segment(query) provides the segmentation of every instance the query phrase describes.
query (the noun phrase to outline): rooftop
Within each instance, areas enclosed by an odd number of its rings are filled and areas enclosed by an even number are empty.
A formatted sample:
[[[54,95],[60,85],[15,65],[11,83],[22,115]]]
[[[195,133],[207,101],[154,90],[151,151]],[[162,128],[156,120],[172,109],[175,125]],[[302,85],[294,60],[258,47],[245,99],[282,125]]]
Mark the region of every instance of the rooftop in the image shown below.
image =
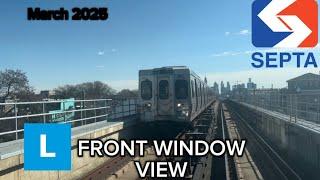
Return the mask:
[[[316,80],[320,80],[320,75],[315,74],[311,73],[308,73],[304,74],[300,76],[287,80],[287,82],[295,81],[300,80],[309,80],[311,79]]]

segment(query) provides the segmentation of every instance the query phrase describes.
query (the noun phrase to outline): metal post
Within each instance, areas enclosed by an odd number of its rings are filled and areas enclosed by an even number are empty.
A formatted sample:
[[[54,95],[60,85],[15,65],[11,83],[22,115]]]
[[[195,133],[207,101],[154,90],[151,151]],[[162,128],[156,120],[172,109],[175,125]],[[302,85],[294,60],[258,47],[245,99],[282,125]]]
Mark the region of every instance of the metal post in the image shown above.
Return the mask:
[[[81,101],[80,106],[81,110],[80,108],[81,120],[81,124],[83,127],[83,101]]]
[[[122,101],[121,105],[122,103],[122,117],[124,117],[124,100],[122,98],[121,102]]]
[[[107,115],[106,117],[105,115],[105,118],[106,121],[108,117],[108,109],[107,106],[107,100],[104,100],[105,104],[104,102],[105,112],[105,113],[106,116]]]
[[[97,117],[96,119],[97,114],[96,109],[96,101],[94,99],[94,110],[95,120],[95,124],[97,121]]]
[[[320,100],[319,96],[318,95],[317,105],[316,103],[317,109],[317,123],[319,123],[319,114],[320,102],[319,104]]]
[[[138,113],[137,107],[138,108],[137,106],[138,102],[137,104],[137,99],[134,100],[135,111],[135,115],[139,114]]]
[[[129,99],[129,117],[131,114],[131,99]]]
[[[298,107],[298,103],[297,94],[295,97],[295,122],[297,122],[297,113]]]
[[[291,105],[290,112],[290,122],[291,122],[293,110],[293,104],[292,99],[292,95],[290,95],[290,105],[291,103],[290,107]]]
[[[84,118],[87,118],[87,112],[88,111],[84,110]],[[82,108],[86,109],[86,102],[84,100],[84,107]],[[86,126],[87,122],[86,124],[87,120],[86,120],[84,122]]]
[[[43,119],[43,123],[46,123],[46,119],[45,110],[45,103],[42,103],[42,107]]]
[[[15,120],[16,132],[16,140],[18,140],[18,125],[17,112],[17,106],[15,102],[14,107]]]
[[[65,107],[65,102],[63,101],[62,100],[63,104],[63,108],[64,118],[64,122],[66,122],[66,118]]]

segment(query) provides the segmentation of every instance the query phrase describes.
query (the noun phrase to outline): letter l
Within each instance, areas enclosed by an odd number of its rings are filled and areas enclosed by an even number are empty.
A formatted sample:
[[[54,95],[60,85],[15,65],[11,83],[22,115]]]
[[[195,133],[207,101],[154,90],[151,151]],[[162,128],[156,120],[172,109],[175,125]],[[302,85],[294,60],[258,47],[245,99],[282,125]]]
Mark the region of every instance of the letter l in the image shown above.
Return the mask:
[[[46,147],[46,134],[41,134],[40,137],[40,157],[56,157],[56,153],[54,152],[47,152]]]

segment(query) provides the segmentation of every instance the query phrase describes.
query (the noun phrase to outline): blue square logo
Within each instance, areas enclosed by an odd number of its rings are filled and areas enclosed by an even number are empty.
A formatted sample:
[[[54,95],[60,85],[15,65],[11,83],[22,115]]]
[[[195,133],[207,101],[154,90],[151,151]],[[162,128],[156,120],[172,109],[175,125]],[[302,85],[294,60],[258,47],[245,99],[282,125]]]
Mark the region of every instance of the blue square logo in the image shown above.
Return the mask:
[[[32,124],[26,123],[24,126],[24,169],[27,170],[71,170],[71,124]]]

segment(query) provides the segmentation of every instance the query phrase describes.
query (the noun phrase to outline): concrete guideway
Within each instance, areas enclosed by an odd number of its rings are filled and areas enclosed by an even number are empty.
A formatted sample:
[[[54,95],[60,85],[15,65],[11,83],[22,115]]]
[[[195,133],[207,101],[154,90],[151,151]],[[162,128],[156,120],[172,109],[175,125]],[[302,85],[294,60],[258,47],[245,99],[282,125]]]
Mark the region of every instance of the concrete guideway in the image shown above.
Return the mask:
[[[237,117],[239,124],[244,130],[240,131],[240,134],[243,134],[248,137],[248,142],[249,149],[254,154],[253,158],[263,175],[277,179],[282,177],[285,179],[289,177],[289,179],[318,179],[319,175],[320,155],[320,137],[316,127],[319,125],[301,119],[297,119],[272,111],[246,104],[233,101],[226,101],[227,106],[232,109],[232,114]],[[274,170],[268,170],[272,167],[275,167]],[[276,173],[278,173],[278,176],[273,177]],[[265,153],[265,158],[261,155]]]
[[[260,172],[255,163],[252,159],[251,155],[247,148],[245,148],[244,155],[240,157],[238,156],[234,156],[233,158],[235,166],[235,170],[237,174],[238,179],[258,180],[263,179],[263,178]],[[223,103],[222,108],[222,109],[226,126],[227,134],[229,138],[231,141],[236,140],[241,140],[241,136],[239,133],[239,131],[234,119],[232,118],[231,117],[230,113],[226,106]]]
[[[260,172],[252,158],[250,153],[246,147],[245,150],[243,157],[234,156],[233,158],[235,165],[237,175],[238,179],[249,180],[259,180],[263,179],[263,178]],[[241,140],[241,136],[239,133],[239,131],[234,119],[231,116],[229,111],[225,105],[224,103],[222,106],[223,108],[224,118],[226,126],[228,136],[230,140]]]

